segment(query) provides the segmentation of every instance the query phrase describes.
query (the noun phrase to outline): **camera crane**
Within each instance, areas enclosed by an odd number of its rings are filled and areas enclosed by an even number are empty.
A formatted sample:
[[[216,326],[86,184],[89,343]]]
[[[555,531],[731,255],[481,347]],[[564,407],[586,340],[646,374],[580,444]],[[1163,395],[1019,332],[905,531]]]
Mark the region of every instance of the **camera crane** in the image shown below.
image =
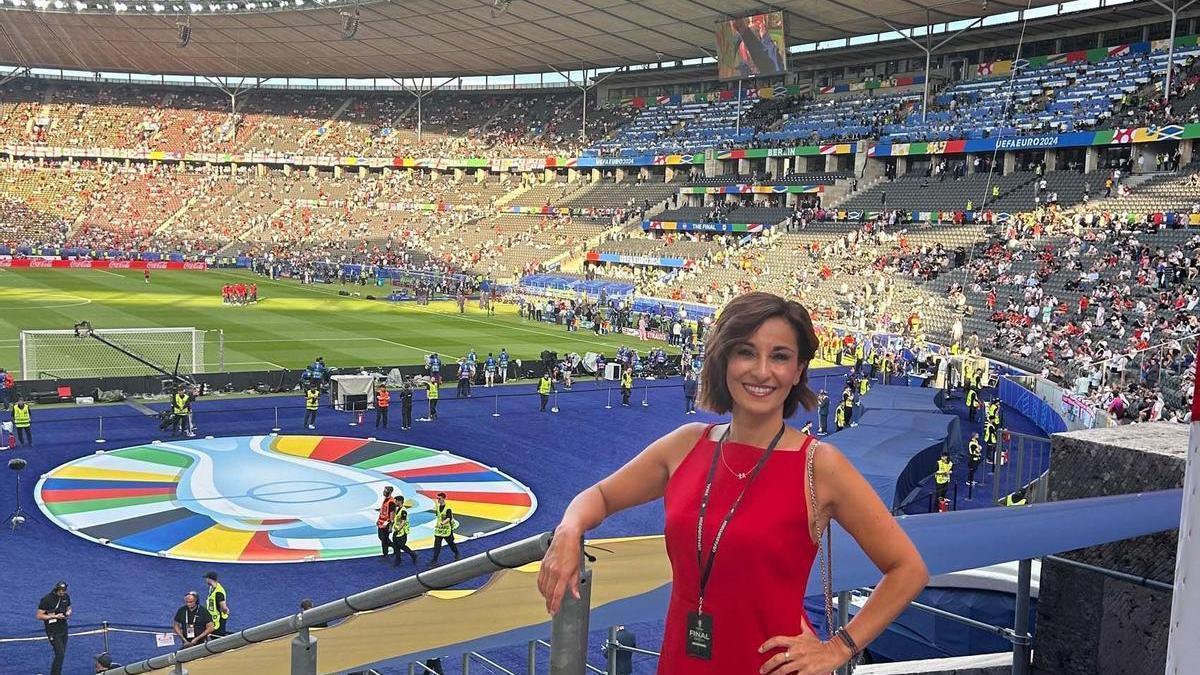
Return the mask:
[[[82,339],[91,338],[152,369],[170,379],[177,386],[195,387],[199,385],[194,378],[178,373],[182,354],[177,354],[174,371],[168,371],[162,366],[150,361],[107,339],[102,335],[96,332],[87,320],[78,322],[74,326],[75,337]]]

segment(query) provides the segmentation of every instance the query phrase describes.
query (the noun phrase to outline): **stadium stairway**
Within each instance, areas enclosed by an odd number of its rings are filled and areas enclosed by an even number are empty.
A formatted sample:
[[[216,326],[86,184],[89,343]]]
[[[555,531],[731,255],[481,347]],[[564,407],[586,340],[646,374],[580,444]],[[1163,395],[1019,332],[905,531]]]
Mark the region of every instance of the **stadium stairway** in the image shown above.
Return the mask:
[[[522,185],[513,189],[496,199],[493,203],[494,206],[498,208],[506,205],[530,191],[531,187],[526,185]]]

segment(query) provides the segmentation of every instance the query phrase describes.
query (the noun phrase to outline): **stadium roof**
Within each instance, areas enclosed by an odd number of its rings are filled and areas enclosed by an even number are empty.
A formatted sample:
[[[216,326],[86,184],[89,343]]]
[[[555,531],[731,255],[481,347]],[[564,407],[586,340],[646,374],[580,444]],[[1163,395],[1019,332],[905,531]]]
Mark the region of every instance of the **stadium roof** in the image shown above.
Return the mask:
[[[343,0],[275,0],[255,4],[275,9],[247,11],[248,0],[137,0],[37,1],[43,9],[31,9],[27,0],[0,0],[0,63],[32,67],[161,74],[278,77],[393,77],[494,75],[561,70],[582,70],[711,56],[715,25],[721,18],[777,8],[786,12],[790,45],[878,33],[888,28],[884,21],[900,29],[1022,10],[1026,2],[1013,0],[778,0],[770,5],[750,0],[508,0],[506,12],[498,13],[490,0],[365,0],[357,4]],[[359,22],[353,39],[343,39],[343,15],[358,8]],[[189,21],[191,33],[189,46],[178,47],[180,24]],[[1053,0],[1032,0],[1032,7],[1058,4]]]

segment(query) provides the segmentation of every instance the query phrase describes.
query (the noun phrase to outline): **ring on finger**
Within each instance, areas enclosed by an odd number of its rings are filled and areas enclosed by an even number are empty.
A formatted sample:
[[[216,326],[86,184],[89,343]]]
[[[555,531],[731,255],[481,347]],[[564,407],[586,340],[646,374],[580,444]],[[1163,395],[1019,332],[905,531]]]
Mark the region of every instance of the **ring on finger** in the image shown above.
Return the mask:
[[[785,662],[791,662],[790,651],[785,651],[784,658],[785,656]]]

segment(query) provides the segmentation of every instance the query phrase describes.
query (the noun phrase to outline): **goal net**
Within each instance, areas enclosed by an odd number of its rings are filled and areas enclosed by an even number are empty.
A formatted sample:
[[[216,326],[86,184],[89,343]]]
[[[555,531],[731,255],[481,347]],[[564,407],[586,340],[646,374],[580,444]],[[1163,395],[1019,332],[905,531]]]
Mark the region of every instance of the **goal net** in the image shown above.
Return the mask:
[[[19,340],[22,375],[24,379],[115,377],[161,374],[153,368],[92,337],[77,337],[75,330],[27,330],[20,333]],[[117,346],[169,372],[174,372],[177,357],[181,376],[205,372],[205,344],[207,331],[182,327],[178,328],[138,328],[96,329],[94,333]]]

